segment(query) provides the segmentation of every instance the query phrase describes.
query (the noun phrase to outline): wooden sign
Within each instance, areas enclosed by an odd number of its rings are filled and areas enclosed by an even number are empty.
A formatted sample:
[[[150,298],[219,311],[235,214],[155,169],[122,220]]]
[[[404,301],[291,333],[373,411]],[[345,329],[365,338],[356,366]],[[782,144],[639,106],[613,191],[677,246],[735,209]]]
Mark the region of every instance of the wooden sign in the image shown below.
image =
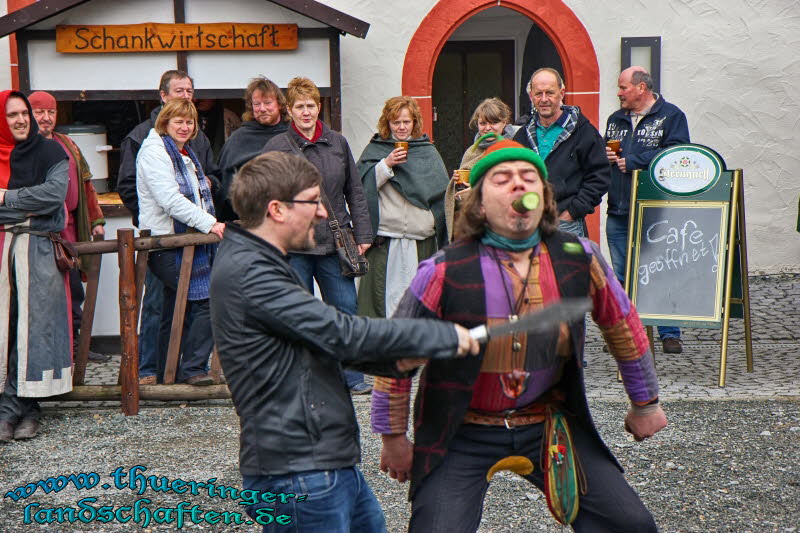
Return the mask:
[[[298,45],[298,30],[296,24],[211,23],[195,24],[178,24],[145,23],[129,25],[61,25],[56,27],[56,51],[62,53],[110,53],[135,52],[215,51],[286,50],[296,50]]]

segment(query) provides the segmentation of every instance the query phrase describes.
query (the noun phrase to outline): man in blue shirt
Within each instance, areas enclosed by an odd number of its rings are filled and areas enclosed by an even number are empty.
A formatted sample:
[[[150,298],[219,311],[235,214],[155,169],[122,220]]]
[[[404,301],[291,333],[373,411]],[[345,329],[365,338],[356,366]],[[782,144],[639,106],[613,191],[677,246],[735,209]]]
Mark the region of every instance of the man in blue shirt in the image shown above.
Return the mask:
[[[653,79],[643,67],[633,66],[621,72],[618,81],[618,96],[621,108],[608,118],[605,140],[621,140],[619,154],[606,147],[607,159],[611,169],[611,185],[609,191],[606,231],[614,271],[619,280],[624,283],[632,177],[632,171],[636,169],[646,169],[657,153],[671,146],[690,142],[687,119],[684,113],[676,106],[667,102],[658,94],[653,92]],[[680,328],[659,326],[658,330],[664,353],[681,353]]]
[[[528,91],[534,109],[527,124],[518,130],[514,140],[538,153],[544,160],[555,194],[561,230],[571,232],[581,236],[587,236],[584,217],[592,212],[608,189],[610,181],[610,171],[604,149],[604,142],[598,131],[580,111],[579,107],[563,105],[565,85],[558,71],[551,68],[542,68],[534,72],[528,85]]]

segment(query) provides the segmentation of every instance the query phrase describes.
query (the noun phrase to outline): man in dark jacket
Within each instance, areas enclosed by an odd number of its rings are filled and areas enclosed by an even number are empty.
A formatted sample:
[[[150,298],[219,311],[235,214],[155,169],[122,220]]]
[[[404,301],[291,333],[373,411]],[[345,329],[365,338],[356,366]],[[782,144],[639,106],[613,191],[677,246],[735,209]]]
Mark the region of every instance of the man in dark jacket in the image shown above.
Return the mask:
[[[528,123],[517,131],[514,140],[538,153],[544,160],[554,189],[559,217],[560,229],[582,236],[587,235],[584,217],[592,213],[608,189],[610,176],[602,138],[596,129],[580,111],[579,107],[563,105],[565,86],[560,74],[553,68],[543,68],[534,72],[527,88],[534,108]]]
[[[139,339],[139,370],[140,384],[156,384],[156,356],[158,332],[161,321],[161,314],[163,295],[163,285],[148,269],[145,281],[145,292],[142,304],[142,319]],[[138,227],[138,199],[136,181],[136,159],[142,143],[154,126],[157,117],[161,109],[160,105],[151,112],[150,118],[136,126],[122,141],[120,149],[120,165],[117,184],[117,190],[125,206],[131,211],[133,224]],[[159,93],[162,104],[176,98],[192,99],[194,95],[193,81],[186,72],[178,70],[169,70],[162,75],[159,86]],[[187,143],[197,156],[205,174],[212,182],[212,194],[218,189],[217,171],[210,142],[202,130],[198,130],[198,135]]]
[[[287,131],[289,119],[285,95],[276,84],[262,75],[251,80],[245,91],[245,111],[242,116],[244,123],[226,140],[219,157],[219,167],[221,175],[223,201],[218,210],[218,220],[231,221],[237,218],[230,205],[229,192],[233,177],[238,168],[257,155],[271,138]]]
[[[623,71],[618,78],[618,97],[622,107],[608,118],[605,140],[621,140],[619,154],[606,147],[606,154],[611,170],[611,186],[609,190],[606,233],[614,271],[619,280],[624,283],[632,177],[632,170],[646,169],[657,153],[671,146],[690,142],[690,138],[686,116],[678,107],[665,101],[659,94],[653,93],[653,79],[643,67],[633,66]],[[658,330],[664,353],[681,353],[680,328],[671,326],[659,326]]]
[[[295,155],[273,152],[256,157],[241,168],[231,188],[232,205],[241,219],[241,226],[229,223],[212,269],[210,290],[213,334],[240,422],[240,466],[244,488],[264,495],[282,493],[280,500],[252,497],[248,512],[267,531],[281,531],[289,518],[298,531],[332,531],[385,532],[383,511],[356,465],[360,460],[359,429],[341,365],[362,363],[361,369],[394,375],[416,363],[412,360],[395,361],[410,356],[437,359],[478,352],[479,347],[464,328],[445,321],[372,319],[344,314],[311,295],[289,262],[288,251],[314,248],[314,227],[328,216],[320,198],[321,175],[311,163]],[[367,361],[377,361],[372,367],[362,364]]]

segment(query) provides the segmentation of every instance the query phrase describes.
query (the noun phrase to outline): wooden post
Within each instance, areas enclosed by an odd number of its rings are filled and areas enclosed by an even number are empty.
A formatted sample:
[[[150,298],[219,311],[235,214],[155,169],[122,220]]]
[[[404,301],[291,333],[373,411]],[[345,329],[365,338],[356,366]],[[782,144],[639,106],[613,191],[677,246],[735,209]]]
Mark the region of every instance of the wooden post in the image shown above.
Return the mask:
[[[89,269],[87,273],[87,285],[83,308],[77,354],[75,358],[75,366],[73,376],[73,386],[83,385],[85,380],[85,373],[90,347],[94,316],[96,308],[100,270],[102,259],[102,255],[92,255],[89,259]],[[104,235],[98,235],[94,237],[94,241],[100,241],[104,239]]]
[[[194,253],[194,246],[186,246],[183,250],[180,273],[176,293],[174,309],[164,378],[164,384],[174,384],[180,356],[180,350],[186,307]]]
[[[121,409],[125,415],[137,415],[139,408],[138,361],[138,340],[136,314],[137,305],[134,254],[134,229],[127,228],[117,230],[118,255],[120,275],[119,280],[120,329],[122,352],[120,368],[120,383],[122,388]]]
[[[221,382],[222,374],[218,351],[215,345],[212,352],[210,364],[210,368],[209,375],[213,378],[215,383],[219,384]]]

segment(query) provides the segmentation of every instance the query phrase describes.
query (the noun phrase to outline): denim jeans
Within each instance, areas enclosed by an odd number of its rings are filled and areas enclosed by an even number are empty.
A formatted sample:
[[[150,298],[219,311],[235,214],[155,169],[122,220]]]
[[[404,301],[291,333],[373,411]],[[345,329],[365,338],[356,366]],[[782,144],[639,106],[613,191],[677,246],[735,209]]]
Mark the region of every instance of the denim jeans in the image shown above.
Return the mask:
[[[161,324],[163,301],[163,284],[148,267],[146,272],[145,289],[141,310],[141,320],[139,338],[139,377],[156,376],[159,345],[159,332]]]
[[[374,494],[358,468],[354,466],[335,470],[318,470],[271,476],[243,476],[243,488],[258,492],[267,498],[242,497],[242,501],[252,503],[246,507],[247,513],[258,523],[263,525],[263,532],[301,533],[382,533],[386,531],[384,514]],[[269,519],[280,515],[291,515],[291,522],[286,525],[279,525]],[[264,499],[276,501],[263,502]]]
[[[306,288],[313,293],[313,283],[315,279],[321,291],[323,301],[333,306],[342,313],[353,315],[357,313],[357,297],[354,279],[342,277],[339,259],[336,254],[321,255],[299,254],[290,254],[290,263],[298,274]],[[364,381],[364,375],[360,372],[345,370],[346,385],[350,388]]]
[[[628,227],[629,219],[628,215],[615,215],[607,214],[606,231],[608,245],[611,255],[612,267],[616,276],[620,282],[624,287],[625,267],[627,258],[626,253],[628,242]],[[672,326],[658,326],[658,333],[662,341],[668,338],[680,338],[680,328]]]
[[[585,223],[583,218],[575,220],[569,221],[559,219],[559,229],[562,231],[568,232],[580,237],[587,237]]]
[[[525,456],[535,465],[531,475],[522,476],[540,490],[544,486],[540,458],[542,450],[543,422],[507,429],[503,426],[461,425],[449,446],[442,462],[421,481],[412,501],[412,514],[408,531],[414,533],[429,533],[472,532],[479,528],[484,500],[489,484],[486,479],[487,472],[497,461],[510,456]],[[592,435],[584,422],[568,417],[574,445],[587,481],[586,492],[581,494],[579,511],[572,525],[575,532],[617,532],[644,533],[657,531],[653,518],[596,436]]]

